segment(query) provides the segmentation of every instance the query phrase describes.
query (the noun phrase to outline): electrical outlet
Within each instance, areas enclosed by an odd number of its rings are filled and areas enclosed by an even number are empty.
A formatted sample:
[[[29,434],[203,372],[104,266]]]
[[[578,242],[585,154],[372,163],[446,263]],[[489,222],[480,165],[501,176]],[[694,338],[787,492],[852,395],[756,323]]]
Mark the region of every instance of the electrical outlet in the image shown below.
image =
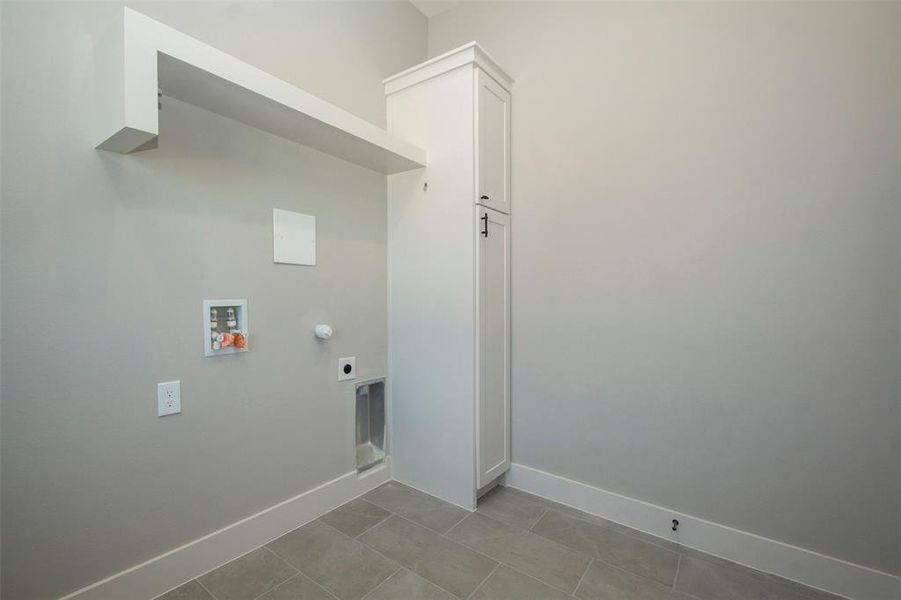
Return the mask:
[[[346,357],[344,358],[339,358],[338,363],[338,381],[342,381],[351,380],[356,378],[355,361],[355,357]]]
[[[168,382],[158,383],[157,393],[158,405],[158,417],[181,413],[180,381],[172,381]]]

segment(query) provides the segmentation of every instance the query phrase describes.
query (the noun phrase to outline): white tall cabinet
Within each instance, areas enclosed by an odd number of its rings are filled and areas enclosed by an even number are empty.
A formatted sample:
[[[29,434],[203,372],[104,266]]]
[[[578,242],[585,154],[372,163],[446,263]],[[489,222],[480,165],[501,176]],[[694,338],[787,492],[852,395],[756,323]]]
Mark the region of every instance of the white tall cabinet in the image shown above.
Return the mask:
[[[510,252],[511,229],[510,136],[512,79],[474,42],[386,79],[388,131],[427,150],[427,168],[388,176],[389,318],[389,380],[391,388],[391,454],[395,478],[468,509],[475,508],[477,492],[510,468]]]

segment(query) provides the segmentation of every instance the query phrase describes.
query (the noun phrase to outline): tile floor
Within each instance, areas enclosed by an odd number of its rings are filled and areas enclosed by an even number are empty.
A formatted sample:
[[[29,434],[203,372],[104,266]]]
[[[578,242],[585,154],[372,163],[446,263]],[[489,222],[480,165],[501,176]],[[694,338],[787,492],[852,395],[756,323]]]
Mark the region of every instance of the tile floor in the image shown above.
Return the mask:
[[[551,600],[571,598],[617,600],[833,600],[837,597],[712,557],[511,488],[498,487],[483,498],[474,514],[396,482],[390,482],[354,501],[164,595],[157,600]]]

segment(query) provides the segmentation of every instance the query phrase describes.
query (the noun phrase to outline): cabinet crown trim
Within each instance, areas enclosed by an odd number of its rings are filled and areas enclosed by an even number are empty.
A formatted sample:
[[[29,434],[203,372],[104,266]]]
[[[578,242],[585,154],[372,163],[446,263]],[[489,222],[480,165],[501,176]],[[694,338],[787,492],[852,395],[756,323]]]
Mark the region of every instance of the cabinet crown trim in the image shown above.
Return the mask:
[[[464,45],[384,79],[385,94],[389,95],[452,70],[471,63],[480,68],[498,82],[507,92],[511,92],[514,79],[502,69],[494,59],[476,42],[472,41]]]

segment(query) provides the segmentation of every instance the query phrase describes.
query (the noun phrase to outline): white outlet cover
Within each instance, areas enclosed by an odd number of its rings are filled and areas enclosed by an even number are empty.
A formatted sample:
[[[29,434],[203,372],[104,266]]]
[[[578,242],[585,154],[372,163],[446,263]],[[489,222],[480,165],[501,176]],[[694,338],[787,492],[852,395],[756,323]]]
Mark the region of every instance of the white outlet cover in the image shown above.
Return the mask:
[[[351,380],[356,378],[355,357],[347,357],[338,359],[338,381],[344,381]],[[349,371],[347,368],[349,365]]]
[[[180,381],[171,381],[167,382],[158,383],[157,391],[158,409],[158,417],[181,413]]]
[[[276,263],[316,266],[316,216],[279,209],[273,209],[273,259]]]

